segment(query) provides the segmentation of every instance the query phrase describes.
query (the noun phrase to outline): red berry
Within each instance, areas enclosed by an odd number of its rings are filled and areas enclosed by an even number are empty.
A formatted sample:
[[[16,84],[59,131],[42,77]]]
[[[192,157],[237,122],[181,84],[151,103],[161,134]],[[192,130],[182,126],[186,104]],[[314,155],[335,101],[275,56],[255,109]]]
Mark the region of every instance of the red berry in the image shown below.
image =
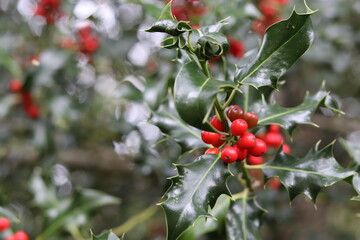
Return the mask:
[[[217,140],[212,143],[213,146],[215,147],[219,147],[225,143],[225,140],[222,139],[225,139],[225,136],[221,134],[220,135],[220,136]]]
[[[204,154],[219,154],[219,149],[215,147],[214,148],[210,148],[206,150]]]
[[[82,44],[82,49],[80,49],[84,52],[93,52],[98,48],[99,44],[98,40],[94,37],[93,36],[83,39]]]
[[[277,0],[277,2],[281,5],[287,5],[289,1],[290,0]]]
[[[223,137],[224,139],[224,135],[222,135],[218,133],[203,131],[202,130],[201,137],[204,143],[211,144],[216,147],[217,147],[221,146],[224,142]]]
[[[237,58],[242,58],[244,55],[244,46],[242,42],[235,39],[229,36],[228,37],[230,48],[229,53],[236,57]]]
[[[256,156],[260,156],[264,154],[267,150],[267,146],[265,142],[262,140],[258,138],[256,140],[255,146],[253,148],[249,149],[249,153],[252,155]]]
[[[235,144],[231,147],[235,148],[235,149],[237,152],[238,157],[237,158],[238,161],[241,161],[245,159],[247,155],[247,149],[240,148],[237,144]]]
[[[11,224],[10,220],[9,219],[4,217],[0,217],[0,232],[4,230],[9,228]]]
[[[40,111],[38,107],[34,105],[31,105],[27,107],[26,106],[25,110],[28,116],[33,119],[37,119],[39,117],[40,113]]]
[[[15,235],[11,235],[9,236],[4,240],[17,240],[15,237]]]
[[[247,158],[246,162],[248,163],[246,164],[253,165],[259,165],[263,164],[264,160],[263,162],[263,158],[262,156],[258,156],[248,155]]]
[[[281,187],[281,183],[280,182],[277,178],[273,177],[274,178],[270,178],[267,183],[270,188],[275,189],[279,189]]]
[[[280,132],[280,128],[281,129],[279,125],[271,124],[268,129],[269,132]]]
[[[220,121],[216,115],[214,115],[210,121],[210,124],[216,129],[220,131],[224,131],[224,128],[221,121]]]
[[[276,132],[269,132],[265,135],[265,139],[264,140],[268,146],[279,148],[283,141],[283,138],[281,134]]]
[[[231,126],[230,132],[231,130],[232,135],[237,136],[242,136],[248,129],[248,125],[246,121],[242,119],[238,119],[234,120]]]
[[[22,87],[22,82],[20,80],[16,79],[12,79],[9,84],[9,88],[10,92],[15,93],[17,93],[21,91]]]
[[[287,144],[283,144],[282,149],[283,152],[287,154],[291,154],[291,149],[289,145]]]
[[[227,146],[221,152],[221,159],[226,163],[231,163],[237,160],[238,156],[237,150],[233,147]]]
[[[26,232],[22,231],[17,231],[14,235],[15,239],[18,240],[29,240],[29,238]]]
[[[233,122],[234,120],[242,118],[244,114],[243,110],[237,105],[232,105],[228,107],[226,111],[227,116],[229,119],[229,120]]]
[[[249,149],[254,147],[256,143],[256,138],[254,134],[247,132],[240,137],[237,143],[239,147],[245,149]]]
[[[256,126],[258,122],[258,118],[257,114],[256,114],[252,112],[248,112],[244,114],[243,119],[247,122],[248,126],[249,130],[250,129]]]

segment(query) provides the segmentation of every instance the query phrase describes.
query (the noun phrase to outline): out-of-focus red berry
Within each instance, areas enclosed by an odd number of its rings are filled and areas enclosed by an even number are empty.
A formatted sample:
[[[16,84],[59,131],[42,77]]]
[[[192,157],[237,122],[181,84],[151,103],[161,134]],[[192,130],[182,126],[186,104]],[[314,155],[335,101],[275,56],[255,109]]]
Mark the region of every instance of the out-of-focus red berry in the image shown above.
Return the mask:
[[[214,147],[215,148],[210,148],[206,150],[204,154],[219,154],[220,152],[218,148]]]
[[[22,82],[18,79],[12,79],[11,81],[10,79],[9,86],[9,91],[13,93],[17,93],[21,91],[22,89]]]
[[[283,152],[287,154],[291,154],[291,149],[289,145],[287,144],[283,144],[282,148]]]
[[[267,145],[273,147],[278,148],[283,143],[283,139],[282,135],[278,132],[269,132],[267,133],[266,133],[264,141],[265,141]]]
[[[258,156],[248,155],[246,161],[247,164],[252,165],[260,165],[264,163],[264,161],[262,156]]]
[[[242,58],[244,55],[244,46],[242,42],[235,39],[230,36],[228,36],[229,44],[230,45],[229,54],[231,54],[237,58]]]
[[[9,228],[11,225],[11,223],[9,219],[4,217],[0,217],[0,232],[5,230]]]
[[[267,183],[270,188],[275,189],[275,190],[280,188],[281,187],[281,183],[277,178],[273,177],[274,178],[270,178]]]
[[[14,235],[15,239],[18,240],[29,240],[29,237],[27,233],[23,231],[17,231]]]

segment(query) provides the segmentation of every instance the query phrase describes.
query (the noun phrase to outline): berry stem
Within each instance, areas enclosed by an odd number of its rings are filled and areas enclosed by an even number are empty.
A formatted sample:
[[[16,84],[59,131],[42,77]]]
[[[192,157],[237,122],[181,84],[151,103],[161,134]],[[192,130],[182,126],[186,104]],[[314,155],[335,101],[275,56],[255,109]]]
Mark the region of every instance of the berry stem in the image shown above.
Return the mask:
[[[215,106],[216,112],[219,118],[219,119],[224,127],[226,133],[227,132],[229,131],[229,127],[226,116],[224,112],[224,109],[219,102],[218,98],[216,96],[215,100],[215,104],[214,102]]]
[[[206,61],[200,61],[201,67],[204,74],[209,78],[211,77],[209,69],[208,62]]]
[[[244,166],[246,165],[244,165],[241,170],[242,170],[243,176],[243,177],[245,180],[247,189],[252,193],[253,192],[254,192],[252,185],[251,178],[247,168]]]

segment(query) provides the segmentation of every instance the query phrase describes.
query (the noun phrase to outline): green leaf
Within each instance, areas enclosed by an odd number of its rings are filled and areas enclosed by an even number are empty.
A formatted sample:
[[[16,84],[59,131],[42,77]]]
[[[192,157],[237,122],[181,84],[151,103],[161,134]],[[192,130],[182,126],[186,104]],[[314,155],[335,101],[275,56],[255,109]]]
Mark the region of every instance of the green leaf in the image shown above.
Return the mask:
[[[202,36],[197,40],[196,51],[196,52],[200,59],[207,60],[218,57],[225,53],[229,50],[230,47],[226,36],[220,33],[214,32],[216,33],[210,33],[206,35]]]
[[[91,240],[122,240],[116,236],[112,231],[107,231],[109,232],[106,232],[97,236],[95,235],[91,232]]]
[[[346,140],[341,138],[340,140],[339,140],[341,144],[348,153],[353,161],[354,161],[358,164],[360,164],[360,148],[359,144],[357,140],[359,138],[355,137],[353,138],[355,139],[350,139]]]
[[[359,195],[354,197],[350,200],[360,201],[360,174],[355,174],[357,175],[354,175],[352,182],[352,184],[354,188],[358,194]]]
[[[167,135],[168,137],[173,139],[177,142],[184,146],[188,149],[192,149],[206,146],[201,139],[201,132],[197,129],[190,126],[182,120],[176,111],[170,96],[169,99],[170,103],[161,105],[161,106],[157,112],[153,112],[153,115],[150,122],[159,127],[161,131]]]
[[[226,228],[227,240],[262,240],[260,233],[261,218],[265,210],[259,207],[255,199],[245,196],[242,198],[238,199],[231,203],[231,205],[226,217]]]
[[[208,212],[209,206],[213,207],[216,201],[221,194],[225,194],[230,195],[229,189],[227,188],[226,181],[230,174],[226,167],[217,155],[202,155],[192,163],[184,165],[176,165],[178,173],[178,176],[171,178],[172,182],[172,186],[168,190],[165,195],[168,198],[160,204],[164,211],[166,216],[167,228],[167,240],[175,240],[199,218],[206,217],[212,217]]]
[[[230,205],[231,199],[229,196],[225,195],[221,195],[218,199],[213,209],[209,212],[214,218],[207,219],[203,218],[196,220],[194,226],[188,229],[183,233],[179,239],[182,240],[195,240],[199,239],[199,237],[206,233],[213,232],[221,228],[223,225],[225,221],[225,217],[228,211]]]
[[[328,107],[327,103],[332,97],[325,90],[324,83],[319,91],[315,95],[311,95],[307,93],[302,104],[292,108],[285,108],[280,106],[275,103],[269,104],[263,101],[262,104],[253,105],[252,110],[258,114],[259,118],[258,125],[263,125],[276,124],[281,126],[288,131],[291,135],[298,124],[307,124],[316,126],[316,124],[311,121],[311,118],[316,109],[320,107]],[[341,111],[332,107],[329,109],[339,114]]]
[[[187,123],[202,130],[213,130],[207,122],[207,116],[212,107],[217,93],[218,93],[221,86],[225,86],[225,82],[220,81],[209,78],[201,71],[195,62],[188,62],[182,67],[175,80],[174,94],[175,96],[175,105],[180,117]]]
[[[177,21],[173,16],[171,12],[171,2],[169,2],[165,7],[162,12],[159,18],[149,29],[148,29],[144,31],[151,32],[163,32],[173,36],[177,36],[185,32],[191,31],[192,28],[190,24],[184,21]]]
[[[330,186],[338,182],[355,174],[354,171],[345,169],[338,164],[332,153],[333,146],[333,142],[319,151],[318,150],[318,144],[312,149],[308,153],[304,158],[298,159],[293,156],[286,154],[281,151],[279,151],[273,159],[264,165],[260,165],[257,167],[263,169],[264,173],[268,178],[276,176],[287,189],[291,201],[299,194],[303,193],[315,203],[316,198],[321,188]],[[257,168],[256,166],[252,168]]]
[[[258,54],[252,63],[239,69],[236,74],[235,79],[238,82],[244,84],[249,84],[258,87],[269,85],[277,89],[278,80],[292,65],[310,46],[313,42],[314,36],[310,17],[312,13],[299,14],[294,11],[293,12],[289,19],[276,23],[268,28],[264,36],[263,41]]]

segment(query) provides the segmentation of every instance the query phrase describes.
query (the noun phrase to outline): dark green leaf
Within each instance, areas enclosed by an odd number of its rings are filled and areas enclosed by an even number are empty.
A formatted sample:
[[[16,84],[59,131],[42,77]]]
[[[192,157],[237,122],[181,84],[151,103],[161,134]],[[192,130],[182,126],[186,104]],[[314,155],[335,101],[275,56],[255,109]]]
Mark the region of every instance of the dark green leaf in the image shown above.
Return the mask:
[[[355,137],[354,139],[350,139],[346,140],[341,138],[340,141],[341,144],[348,153],[353,161],[354,161],[358,164],[360,164],[360,146],[358,141],[356,140],[359,138]]]
[[[221,55],[229,50],[229,44],[226,36],[220,33],[210,33],[208,34],[200,37],[197,41],[196,52],[200,59],[207,60],[221,56]]]
[[[91,240],[122,240],[116,236],[113,232],[109,231],[107,232],[106,232],[97,236],[95,235],[91,232]]]
[[[201,132],[197,129],[190,126],[181,119],[175,109],[172,101],[167,105],[163,104],[157,112],[154,112],[151,121],[153,124],[160,128],[161,131],[177,142],[184,146],[188,149],[192,149],[200,147],[204,147],[206,145],[202,141],[200,136]],[[170,96],[169,98],[170,102],[171,100]]]
[[[207,116],[209,111],[213,105],[216,95],[219,91],[220,87],[225,85],[225,82],[220,81],[209,78],[203,74],[195,62],[189,62],[182,67],[175,80],[174,95],[175,93],[175,105],[180,117],[187,123],[202,130],[210,130],[212,129],[207,122]]]
[[[198,219],[192,227],[188,229],[183,233],[179,239],[182,240],[195,240],[199,239],[200,236],[206,233],[213,232],[219,229],[223,226],[225,219],[226,214],[228,211],[230,204],[231,200],[229,196],[225,195],[221,195],[218,199],[213,209],[209,212],[215,219],[211,218],[205,219],[204,218]]]
[[[167,198],[161,205],[165,212],[167,225],[167,240],[175,240],[199,218],[206,217],[212,217],[208,212],[209,206],[213,207],[216,201],[221,194],[231,195],[226,184],[226,180],[230,173],[217,155],[202,155],[192,163],[184,165],[176,165],[178,172],[178,176],[171,178],[172,182],[172,186],[168,190],[165,195]]]
[[[288,131],[291,135],[298,124],[308,124],[316,126],[316,124],[311,121],[311,118],[316,109],[320,107],[327,107],[326,102],[332,97],[325,90],[324,84],[320,89],[316,94],[312,95],[307,93],[304,100],[302,104],[292,108],[285,108],[278,105],[274,103],[268,104],[263,101],[262,104],[258,103],[251,107],[254,112],[258,114],[259,118],[258,125],[263,125],[276,124],[281,126]],[[338,113],[342,111],[331,107],[331,110],[335,111]]]
[[[279,151],[273,159],[264,165],[257,166],[262,169],[268,178],[277,176],[288,191],[291,202],[299,194],[303,193],[314,202],[315,202],[317,196],[322,187],[327,187],[355,174],[354,171],[345,169],[338,164],[332,153],[333,142],[319,151],[318,150],[318,144],[312,149],[308,153],[304,158],[298,159],[293,156],[286,154],[281,151]]]
[[[243,198],[238,199],[231,203],[230,208],[227,214],[226,219],[226,231],[228,240],[261,240],[260,230],[261,218],[264,210],[259,207],[255,199],[244,196]]]
[[[354,188],[358,194],[359,195],[354,197],[350,200],[360,201],[360,174],[355,174],[357,175],[354,175],[352,182]]]
[[[314,12],[303,14],[299,14],[294,11],[289,19],[279,22],[269,27],[266,32],[258,54],[252,63],[239,69],[236,74],[235,80],[240,83],[245,84],[250,84],[256,87],[259,87],[269,85],[277,89],[278,80],[292,65],[310,46],[313,41],[314,36],[310,16]]]
[[[177,21],[173,16],[171,12],[171,2],[166,5],[159,18],[150,28],[145,31],[150,32],[163,32],[173,36],[177,36],[192,29],[188,22],[181,21]]]

